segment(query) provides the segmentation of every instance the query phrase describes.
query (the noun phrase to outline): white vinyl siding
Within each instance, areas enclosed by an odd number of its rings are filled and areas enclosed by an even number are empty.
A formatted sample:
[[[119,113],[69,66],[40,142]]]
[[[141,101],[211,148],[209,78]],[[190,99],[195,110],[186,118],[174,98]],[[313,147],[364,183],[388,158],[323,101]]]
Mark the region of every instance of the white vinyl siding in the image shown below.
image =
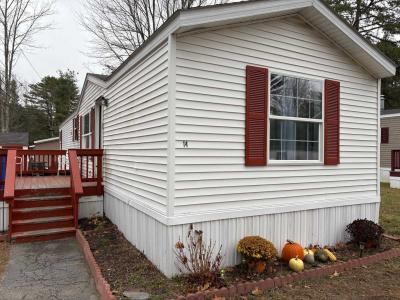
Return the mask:
[[[89,81],[88,81],[87,85],[84,91],[83,97],[80,104],[78,112],[75,114],[70,116],[60,128],[63,132],[63,139],[62,146],[63,150],[66,150],[80,147],[80,143],[79,140],[73,141],[73,124],[74,118],[78,115],[83,117],[86,113],[90,113],[90,109],[95,106],[95,100],[100,96],[101,96],[104,90],[103,88]],[[80,131],[78,131],[78,136],[80,139]]]
[[[104,166],[105,176],[105,190],[111,194],[116,191],[137,205],[142,205],[148,209],[165,215],[167,202],[167,134],[168,114],[167,110],[168,88],[167,71],[168,73],[167,45],[164,44],[107,89],[105,97],[109,99],[109,106],[104,109],[104,138],[105,160]]]
[[[75,116],[76,115],[71,115],[60,128],[61,131],[62,129],[62,150],[66,150],[75,148],[79,148],[79,141],[74,141],[73,138],[73,123]]]
[[[189,213],[197,214],[281,206],[293,203],[316,204],[322,202],[334,204],[337,199],[356,199],[374,202],[378,201],[377,186],[377,81],[356,63],[301,19],[296,17],[182,35],[177,37],[176,116],[175,216],[183,216]],[[340,166],[325,166],[321,163],[297,165],[293,164],[271,164],[265,167],[244,167],[245,102],[245,65],[266,67],[273,71],[298,77],[336,80],[341,82]],[[188,141],[188,147],[183,147],[182,141]]]
[[[219,220],[193,223],[194,228],[203,231],[205,237],[215,242],[217,246],[222,245],[223,259],[223,266],[233,266],[241,261],[236,249],[237,242],[246,235],[259,235],[273,242],[280,253],[287,239],[295,240],[303,245],[313,244],[326,245],[332,245],[345,239],[344,227],[356,218],[366,218],[377,222],[379,215],[379,203],[366,204],[340,206],[316,209],[302,210],[292,212],[260,215],[238,218],[227,218]],[[132,206],[125,200],[105,193],[105,209],[107,216],[123,232],[125,237],[149,258],[162,272],[168,276],[179,274],[175,264],[174,245],[178,240],[184,240],[190,224],[184,224],[168,226]]]

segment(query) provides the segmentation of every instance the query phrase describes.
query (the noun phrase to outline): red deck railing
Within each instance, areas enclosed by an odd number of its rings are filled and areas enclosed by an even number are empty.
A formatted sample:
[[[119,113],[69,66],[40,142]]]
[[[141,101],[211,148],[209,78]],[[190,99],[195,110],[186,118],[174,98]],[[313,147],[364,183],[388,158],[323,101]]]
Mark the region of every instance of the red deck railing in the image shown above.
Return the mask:
[[[63,150],[38,150],[6,149],[0,149],[0,200],[6,201],[9,204],[10,212],[13,210],[16,176],[27,176],[42,175],[46,176],[63,175],[70,175],[70,192],[74,210],[75,226],[77,226],[79,202],[80,196],[99,195],[103,195],[103,187],[102,183],[103,179],[102,161],[103,153],[103,149],[72,149],[67,151]],[[9,233],[12,232],[12,213],[9,213]]]
[[[78,226],[78,217],[79,199],[81,195],[82,197],[83,192],[83,188],[81,179],[81,175],[79,171],[79,168],[77,155],[76,150],[70,150],[68,154],[69,154],[70,177],[71,182],[70,187],[71,190],[72,204],[74,212],[74,220],[75,228],[79,227]]]
[[[393,176],[400,177],[400,150],[392,150],[391,153],[391,169],[390,176]]]
[[[5,181],[5,177],[7,156],[7,150],[1,149],[0,150],[0,202],[3,198],[3,194]]]
[[[56,175],[62,173],[67,174],[68,170],[67,151],[63,150],[17,150],[17,165],[16,170],[19,175],[32,175],[36,172],[43,172],[44,175]]]
[[[97,195],[103,195],[103,172],[102,167],[103,153],[103,149],[75,149],[78,159],[80,167],[80,174],[83,182],[91,182],[96,183],[95,190]]]
[[[7,155],[6,170],[4,190],[4,200],[8,203],[9,207],[9,214],[8,212],[9,219],[8,230],[9,238],[11,237],[12,227],[12,212],[14,205],[15,182],[16,172],[16,150],[8,150]]]

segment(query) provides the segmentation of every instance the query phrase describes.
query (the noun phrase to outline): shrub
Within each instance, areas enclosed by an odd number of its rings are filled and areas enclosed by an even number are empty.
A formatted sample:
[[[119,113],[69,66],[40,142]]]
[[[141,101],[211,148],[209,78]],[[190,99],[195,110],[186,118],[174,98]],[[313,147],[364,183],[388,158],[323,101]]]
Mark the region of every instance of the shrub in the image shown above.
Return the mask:
[[[277,251],[273,243],[261,237],[257,236],[249,236],[241,239],[237,246],[237,251],[241,254],[248,260],[262,260],[267,261],[272,259],[276,257]]]
[[[349,224],[346,228],[346,232],[351,236],[351,240],[355,243],[359,244],[363,243],[368,247],[375,247],[380,245],[381,237],[384,231],[382,227],[370,220],[364,219],[358,219]]]
[[[222,244],[215,254],[215,247],[216,243],[210,240],[207,244],[203,239],[203,232],[200,230],[194,230],[192,226],[190,226],[187,237],[186,247],[183,242],[179,240],[175,245],[175,253],[177,260],[177,267],[179,271],[187,276],[190,282],[203,286],[207,285],[214,286],[218,286],[219,282],[218,276],[222,261],[222,254],[221,256]]]

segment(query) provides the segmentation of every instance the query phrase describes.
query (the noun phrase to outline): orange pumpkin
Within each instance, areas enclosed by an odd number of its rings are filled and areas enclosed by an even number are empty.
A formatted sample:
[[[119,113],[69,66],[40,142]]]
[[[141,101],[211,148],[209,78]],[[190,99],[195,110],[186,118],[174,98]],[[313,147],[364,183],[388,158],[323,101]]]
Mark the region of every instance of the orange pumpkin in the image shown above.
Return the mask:
[[[290,259],[298,257],[299,259],[303,260],[304,256],[304,254],[303,247],[297,243],[294,242],[290,240],[287,240],[287,242],[283,248],[281,257],[284,261],[288,262],[291,260]]]

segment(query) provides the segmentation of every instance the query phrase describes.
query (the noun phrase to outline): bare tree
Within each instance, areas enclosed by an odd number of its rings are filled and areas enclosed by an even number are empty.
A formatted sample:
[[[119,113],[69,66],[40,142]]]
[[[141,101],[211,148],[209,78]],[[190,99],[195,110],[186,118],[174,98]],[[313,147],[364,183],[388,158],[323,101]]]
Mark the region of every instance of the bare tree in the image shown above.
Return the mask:
[[[41,0],[39,6],[39,1],[33,0],[0,0],[0,32],[1,50],[3,53],[3,59],[0,74],[0,127],[2,132],[6,132],[9,130],[10,110],[10,105],[13,100],[12,91],[13,73],[17,55],[25,47],[33,47],[33,37],[39,32],[49,28],[49,25],[42,23],[43,19],[51,14],[53,2]]]
[[[226,2],[225,0],[106,0],[87,0],[85,6],[85,14],[81,16],[82,24],[86,30],[92,34],[92,51],[91,55],[100,60],[105,67],[110,70],[122,62],[136,49],[176,11],[180,9],[189,9],[195,7]]]

